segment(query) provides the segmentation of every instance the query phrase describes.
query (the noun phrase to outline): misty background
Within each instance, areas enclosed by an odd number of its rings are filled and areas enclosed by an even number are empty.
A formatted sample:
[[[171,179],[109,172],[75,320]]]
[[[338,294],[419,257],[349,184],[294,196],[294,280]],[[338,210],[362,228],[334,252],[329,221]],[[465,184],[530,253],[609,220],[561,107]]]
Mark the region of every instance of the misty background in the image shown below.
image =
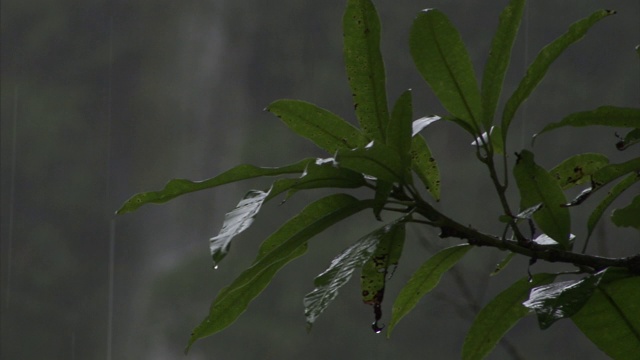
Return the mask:
[[[206,315],[215,295],[253,261],[260,242],[319,193],[298,194],[281,206],[277,200],[264,206],[253,227],[234,240],[231,252],[216,271],[212,269],[207,240],[218,232],[225,215],[249,189],[268,189],[269,179],[248,181],[184,196],[161,206],[146,206],[134,213],[115,218],[114,211],[134,193],[161,189],[170,178],[206,179],[242,162],[266,167],[290,164],[303,157],[326,156],[312,144],[297,137],[263,108],[275,99],[294,98],[309,101],[356,122],[342,60],[342,17],[346,1],[158,0],[30,1],[4,0],[1,4],[1,120],[2,180],[1,307],[2,359],[180,359],[191,331]],[[284,268],[232,327],[194,344],[188,359],[376,359],[459,358],[462,343],[476,310],[511,283],[527,275],[527,259],[515,259],[503,273],[491,278],[487,276],[506,253],[484,248],[473,249],[395,330],[392,339],[371,332],[372,310],[360,301],[357,276],[348,284],[307,335],[301,297],[313,289],[313,278],[325,269],[337,253],[378,225],[368,212],[336,226],[311,241],[308,254]],[[640,62],[634,50],[640,36],[640,3],[636,1],[572,1],[530,1],[502,97],[509,96],[538,50],[564,32],[570,24],[601,8],[617,9],[619,13],[596,24],[584,38],[559,58],[512,125],[510,152],[530,147],[531,134],[572,112],[592,109],[603,104],[638,107],[640,100]],[[431,6],[443,10],[459,29],[480,77],[500,11],[508,1],[380,1],[375,1],[382,21],[382,49],[387,71],[388,98],[391,105],[404,89],[413,88],[415,117],[444,112],[415,69],[407,47],[410,26],[418,11]],[[486,170],[478,163],[468,135],[452,124],[440,122],[423,132],[440,166],[443,186],[440,208],[455,219],[488,232],[497,232],[499,210]],[[532,315],[515,326],[506,337],[508,346],[498,346],[489,358],[606,359],[567,319],[542,332]],[[536,161],[548,169],[576,152],[603,152],[614,162],[628,160],[633,154],[615,151],[615,129],[563,129],[543,136],[535,143]],[[456,243],[438,238],[435,230],[412,226],[398,270],[387,287],[382,323],[389,323],[392,301],[411,275],[433,252]],[[603,218],[588,250],[607,256],[624,256],[640,251],[638,231],[616,228]],[[597,199],[572,213],[579,245],[584,238],[585,220]],[[535,264],[531,271],[567,268]]]

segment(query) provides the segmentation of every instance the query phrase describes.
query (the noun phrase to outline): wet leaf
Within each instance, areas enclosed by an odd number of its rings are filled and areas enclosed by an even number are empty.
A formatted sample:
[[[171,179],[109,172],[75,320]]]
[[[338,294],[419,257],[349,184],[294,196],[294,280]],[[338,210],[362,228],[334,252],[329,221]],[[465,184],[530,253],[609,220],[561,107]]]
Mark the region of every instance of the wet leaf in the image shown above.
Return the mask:
[[[612,220],[615,225],[619,227],[632,227],[640,231],[640,196],[635,196],[632,201],[628,206],[614,210],[612,214]]]
[[[462,359],[483,359],[489,354],[507,332],[522,318],[531,312],[530,310],[521,304],[528,298],[531,288],[549,283],[555,279],[555,274],[536,274],[530,280],[528,276],[516,282],[495,297],[479,312],[472,325],[465,339],[462,351]]]
[[[384,65],[380,51],[380,22],[375,8],[370,0],[349,0],[343,20],[344,42],[344,53],[347,76],[352,90],[355,109],[358,120],[363,131],[371,139],[378,142],[385,142],[385,132],[389,119],[386,95],[386,82]]]
[[[381,234],[379,243],[374,253],[363,265],[361,279],[362,299],[364,303],[373,305],[381,302],[383,297],[387,275],[390,267],[397,266],[402,251],[405,238],[405,227],[403,222],[392,225],[387,225]]]
[[[587,153],[575,155],[565,160],[549,171],[552,176],[556,179],[563,190],[568,189],[576,185],[582,184],[591,180],[591,177],[596,171],[609,164],[609,160],[605,155],[594,153]]]
[[[410,151],[413,171],[414,171],[431,194],[436,200],[440,200],[440,175],[438,166],[436,160],[432,155],[429,147],[424,139],[420,134],[412,138],[412,146]]]
[[[606,270],[604,270],[596,274],[588,276],[580,280],[573,280],[554,283],[537,287],[532,290],[528,300],[523,303],[524,306],[536,312],[540,328],[545,330],[558,320],[570,317],[577,313],[586,303],[592,295]]]
[[[305,314],[308,328],[310,328],[321,314],[336,297],[340,288],[348,282],[356,268],[360,268],[363,264],[369,260],[375,251],[379,244],[398,223],[397,221],[380,228],[363,237],[332,260],[330,266],[322,273],[316,277],[314,281],[315,289],[304,297]]]
[[[231,212],[227,213],[220,232],[214,237],[210,239],[210,251],[213,261],[213,267],[217,266],[221,260],[225,257],[229,250],[233,238],[242,232],[249,228],[260,209],[269,192],[265,192],[256,190],[251,190],[245,196]]]
[[[615,127],[640,128],[640,109],[636,108],[626,108],[610,106],[603,106],[594,110],[575,113],[566,117],[559,122],[552,123],[544,127],[544,129],[534,136],[537,136],[555,129],[568,126],[576,127],[591,126],[595,125]]]
[[[512,48],[519,29],[525,5],[525,0],[511,0],[508,6],[504,9],[500,15],[498,28],[492,41],[491,48],[484,70],[483,74],[481,94],[484,113],[483,123],[486,130],[490,128],[493,121],[497,105],[502,89],[504,77],[510,61]],[[502,153],[497,150],[496,153]]]
[[[193,332],[187,346],[186,351],[199,339],[217,333],[230,325],[244,312],[251,301],[264,290],[277,272],[290,261],[300,256],[306,252],[307,240],[334,224],[364,209],[372,206],[372,201],[361,201],[344,194],[336,194],[321,199],[309,205],[299,214],[290,220],[263,242],[261,246],[257,257],[251,267],[247,269],[228,286],[221,290],[211,306],[209,314]]]
[[[566,199],[562,190],[555,179],[545,170],[534,162],[534,154],[524,149],[518,156],[517,162],[514,168],[514,175],[521,196],[520,209],[527,209],[538,204],[542,203],[544,206],[533,214],[533,218],[536,223],[543,232],[562,245],[565,249],[569,249],[570,219],[569,210],[565,207],[560,206],[566,203]]]
[[[299,135],[308,139],[315,143],[319,147],[327,151],[332,155],[339,149],[349,149],[364,146],[368,142],[365,136],[356,128],[340,117],[311,103],[295,100],[283,99],[285,100],[279,100],[269,105],[266,110],[277,116],[291,129]]]
[[[587,228],[588,232],[587,241],[591,236],[595,227],[602,215],[613,201],[619,197],[624,191],[640,180],[640,173],[636,172],[628,175],[611,189],[598,205],[596,207],[590,215],[587,222]]]
[[[525,101],[545,76],[550,66],[569,46],[583,38],[588,31],[593,25],[607,16],[615,14],[615,11],[605,10],[598,10],[590,16],[575,23],[570,26],[567,32],[543,48],[528,68],[525,77],[522,79],[517,88],[508,100],[503,112],[502,121],[502,133],[503,139],[505,139],[511,122],[520,105]]]
[[[192,181],[184,179],[174,179],[168,182],[163,190],[136,194],[124,203],[122,207],[115,213],[119,215],[134,211],[143,205],[152,203],[157,204],[164,203],[179,196],[192,192],[203,190],[238,181],[257,177],[278,175],[296,173],[302,173],[308,164],[316,160],[312,158],[306,158],[294,164],[277,168],[270,168],[266,167],[262,168],[251,165],[239,165],[215,177],[202,181]]]
[[[482,113],[480,95],[474,71],[469,56],[457,30],[443,13],[435,9],[429,9],[421,12],[412,25],[410,36],[410,49],[414,62],[422,76],[432,89],[446,110],[454,116],[468,124],[473,131],[472,135],[479,134]]]
[[[442,119],[441,117],[437,116],[430,116],[428,117],[423,117],[413,121],[412,126],[412,137],[416,136],[421,131],[428,126]]]
[[[612,281],[603,280],[596,289],[586,304],[571,319],[589,339],[612,359],[633,360],[640,352],[640,302],[640,276],[634,276],[627,273],[625,277],[621,271],[620,276]]]
[[[412,276],[395,300],[392,310],[392,319],[388,327],[387,337],[390,337],[392,331],[399,321],[411,311],[418,303],[421,298],[437,286],[443,274],[456,264],[473,246],[467,244],[463,244],[447,248],[439,252],[426,261]]]
[[[496,266],[494,270],[490,275],[490,276],[494,276],[500,273],[511,261],[515,256],[515,253],[509,251],[508,255],[503,258]]]
[[[336,160],[339,166],[371,176],[392,183],[399,183],[406,184],[411,182],[407,169],[403,168],[401,164],[400,158],[396,151],[383,144],[374,143],[368,145],[364,148],[360,148],[351,150],[337,152]]]

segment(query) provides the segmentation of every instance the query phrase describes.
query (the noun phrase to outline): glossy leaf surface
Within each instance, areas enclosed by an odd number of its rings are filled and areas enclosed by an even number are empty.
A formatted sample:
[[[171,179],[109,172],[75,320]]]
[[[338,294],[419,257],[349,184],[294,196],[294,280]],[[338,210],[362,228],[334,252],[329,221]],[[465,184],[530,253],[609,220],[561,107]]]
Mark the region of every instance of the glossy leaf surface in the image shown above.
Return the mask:
[[[502,89],[504,77],[510,61],[512,48],[518,33],[525,5],[525,0],[511,0],[508,6],[504,9],[500,15],[498,28],[493,38],[489,55],[484,69],[481,90],[483,110],[483,122],[485,129],[489,129],[493,121],[495,112]]]
[[[284,99],[285,100],[279,100],[269,105],[266,110],[277,116],[291,129],[299,135],[310,140],[318,146],[333,155],[338,149],[350,149],[366,145],[367,141],[366,137],[356,128],[340,117],[328,111],[308,102]]]
[[[467,244],[463,244],[447,248],[439,252],[426,261],[412,276],[396,298],[392,310],[392,319],[389,325],[387,335],[389,338],[393,329],[401,319],[405,316],[417,305],[421,298],[437,286],[443,274],[456,264],[473,246]]]
[[[414,62],[422,76],[430,86],[446,110],[454,116],[466,122],[474,130],[473,135],[478,134],[481,116],[481,105],[480,94],[472,65],[464,44],[457,30],[443,13],[435,9],[429,9],[421,12],[413,23],[410,35],[410,49]]]
[[[343,193],[323,198],[309,205],[299,214],[290,220],[268,238],[264,242],[254,263],[233,281],[231,285],[221,290],[211,306],[209,314],[193,332],[187,347],[187,351],[192,344],[199,339],[213,334],[229,326],[244,312],[251,301],[264,290],[276,273],[290,261],[303,254],[306,250],[307,240],[334,224],[372,205],[371,201],[361,201]]]
[[[521,304],[528,299],[531,288],[547,284],[555,279],[555,274],[537,274],[530,280],[528,276],[516,282],[492,299],[477,315],[465,339],[462,351],[462,359],[468,360],[475,359],[482,359],[487,356],[505,334],[510,329],[522,318],[528,314],[530,310]]]
[[[322,273],[316,277],[314,281],[315,289],[304,297],[305,314],[307,322],[307,326],[310,328],[316,320],[334,299],[338,294],[339,289],[350,279],[354,271],[371,258],[381,239],[387,232],[387,226],[384,226],[358,240],[358,241],[345,250],[332,260],[330,266]]]
[[[210,251],[213,261],[214,267],[218,265],[221,260],[225,257],[229,250],[233,238],[248,228],[252,224],[255,217],[259,211],[269,192],[253,190],[246,194],[244,198],[239,202],[235,209],[225,215],[225,219],[222,227],[219,233],[214,237],[210,239]]]
[[[174,179],[168,182],[163,190],[136,194],[124,203],[123,206],[116,212],[118,215],[134,211],[143,205],[152,203],[157,204],[164,203],[179,196],[192,192],[203,190],[234,182],[258,177],[297,173],[302,173],[308,164],[316,160],[312,158],[308,158],[291,165],[275,168],[264,167],[262,168],[251,165],[239,165],[215,177],[202,181],[192,181],[184,179]]]
[[[398,153],[386,145],[373,143],[363,148],[338,152],[336,159],[338,166],[362,173],[392,183],[400,182],[401,183],[410,183],[410,178],[407,169],[403,168]]]
[[[571,319],[586,336],[612,359],[634,360],[640,352],[640,301],[640,276],[632,276],[628,274],[608,282],[603,281],[597,288],[589,300],[578,313],[574,315]]]
[[[373,254],[362,267],[361,281],[362,299],[365,304],[378,305],[382,302],[387,275],[390,267],[397,266],[402,252],[405,238],[405,228],[404,223],[399,222],[384,227],[377,248]]]
[[[562,190],[555,179],[545,170],[534,162],[534,155],[530,152],[525,150],[520,153],[516,164],[514,168],[514,175],[521,196],[520,209],[527,209],[538,204],[542,203],[544,206],[533,214],[533,218],[542,231],[562,245],[565,249],[569,249],[570,219],[569,210],[561,205],[566,204],[566,199]]]
[[[366,135],[372,140],[380,142],[385,142],[385,132],[389,119],[386,95],[386,82],[384,65],[380,51],[380,22],[375,8],[370,0],[349,0],[343,20],[345,65],[349,83],[352,90],[354,105],[357,117],[361,127]]]
[[[502,124],[503,138],[505,138],[512,120],[516,112],[520,106],[530,95],[544,77],[552,63],[571,45],[583,38],[591,27],[604,18],[615,13],[614,11],[606,10],[599,10],[590,16],[575,23],[570,26],[567,32],[543,48],[528,68],[525,77],[522,79],[517,88],[507,102],[503,113]]]

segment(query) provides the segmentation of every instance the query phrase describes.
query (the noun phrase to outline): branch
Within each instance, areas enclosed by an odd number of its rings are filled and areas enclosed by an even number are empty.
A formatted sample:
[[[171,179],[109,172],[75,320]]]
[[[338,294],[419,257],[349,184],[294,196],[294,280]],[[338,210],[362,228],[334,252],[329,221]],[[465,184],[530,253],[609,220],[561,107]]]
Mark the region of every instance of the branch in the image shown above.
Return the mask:
[[[619,267],[628,269],[631,273],[640,274],[640,254],[622,258],[612,258],[589,255],[542,246],[531,241],[521,242],[504,239],[478,231],[469,226],[465,226],[444,215],[424,201],[417,201],[415,212],[429,219],[433,226],[440,228],[441,232],[439,236],[443,238],[452,237],[467,240],[469,244],[477,246],[487,246],[509,251],[526,256],[532,259],[573,264],[585,271],[599,271],[609,267]]]

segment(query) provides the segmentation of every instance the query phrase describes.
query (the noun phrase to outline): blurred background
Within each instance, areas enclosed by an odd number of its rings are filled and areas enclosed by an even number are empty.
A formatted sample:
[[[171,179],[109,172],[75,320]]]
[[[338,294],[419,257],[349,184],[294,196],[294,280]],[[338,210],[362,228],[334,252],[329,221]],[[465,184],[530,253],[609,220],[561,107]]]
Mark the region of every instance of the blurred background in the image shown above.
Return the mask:
[[[342,59],[342,15],[346,1],[117,0],[69,1],[2,1],[1,107],[2,193],[1,293],[2,359],[181,359],[190,332],[206,315],[216,293],[252,262],[260,242],[319,193],[299,194],[281,206],[277,200],[265,206],[251,229],[239,236],[219,270],[212,270],[207,241],[220,229],[224,216],[250,188],[268,189],[268,179],[250,181],[185,196],[162,206],[147,206],[134,213],[114,218],[114,212],[133,193],[160,189],[170,178],[207,179],[239,163],[278,167],[308,156],[327,156],[313,145],[297,137],[262,108],[278,98],[296,98],[313,102],[355,122]],[[497,277],[487,277],[505,253],[483,248],[474,249],[396,329],[391,340],[371,332],[372,309],[360,302],[358,280],[348,285],[307,335],[301,297],[313,289],[313,278],[328,266],[333,256],[377,225],[368,213],[334,227],[311,241],[309,254],[281,270],[271,285],[229,329],[194,344],[189,359],[378,359],[459,358],[462,342],[477,310],[512,282],[527,275],[527,259],[517,259]],[[592,109],[599,105],[638,106],[640,97],[640,63],[634,50],[640,33],[640,3],[634,0],[614,1],[531,1],[503,93],[510,94],[538,50],[564,32],[569,24],[601,8],[614,8],[620,13],[601,22],[557,61],[513,124],[510,152],[530,147],[530,135],[571,112]],[[404,89],[413,88],[416,117],[444,112],[412,64],[407,45],[410,25],[420,8],[435,7],[443,10],[458,27],[480,75],[504,1],[399,1],[374,1],[382,18],[382,49],[387,68],[389,101],[393,102]],[[449,123],[437,123],[423,132],[440,164],[443,181],[441,209],[461,221],[495,234],[499,210],[485,170],[477,162],[467,134]],[[542,333],[532,315],[514,327],[489,358],[496,359],[606,359],[569,321],[561,321]],[[609,128],[557,130],[536,141],[536,161],[549,169],[575,152],[604,152],[616,163],[634,155],[615,151],[615,130]],[[412,227],[400,267],[388,285],[382,323],[388,322],[394,296],[422,262],[439,249],[454,244],[426,228]],[[612,257],[640,251],[639,232],[615,228],[604,218],[590,245],[590,252]],[[584,238],[585,220],[596,201],[572,212],[579,245]],[[531,271],[567,269],[536,263]]]

